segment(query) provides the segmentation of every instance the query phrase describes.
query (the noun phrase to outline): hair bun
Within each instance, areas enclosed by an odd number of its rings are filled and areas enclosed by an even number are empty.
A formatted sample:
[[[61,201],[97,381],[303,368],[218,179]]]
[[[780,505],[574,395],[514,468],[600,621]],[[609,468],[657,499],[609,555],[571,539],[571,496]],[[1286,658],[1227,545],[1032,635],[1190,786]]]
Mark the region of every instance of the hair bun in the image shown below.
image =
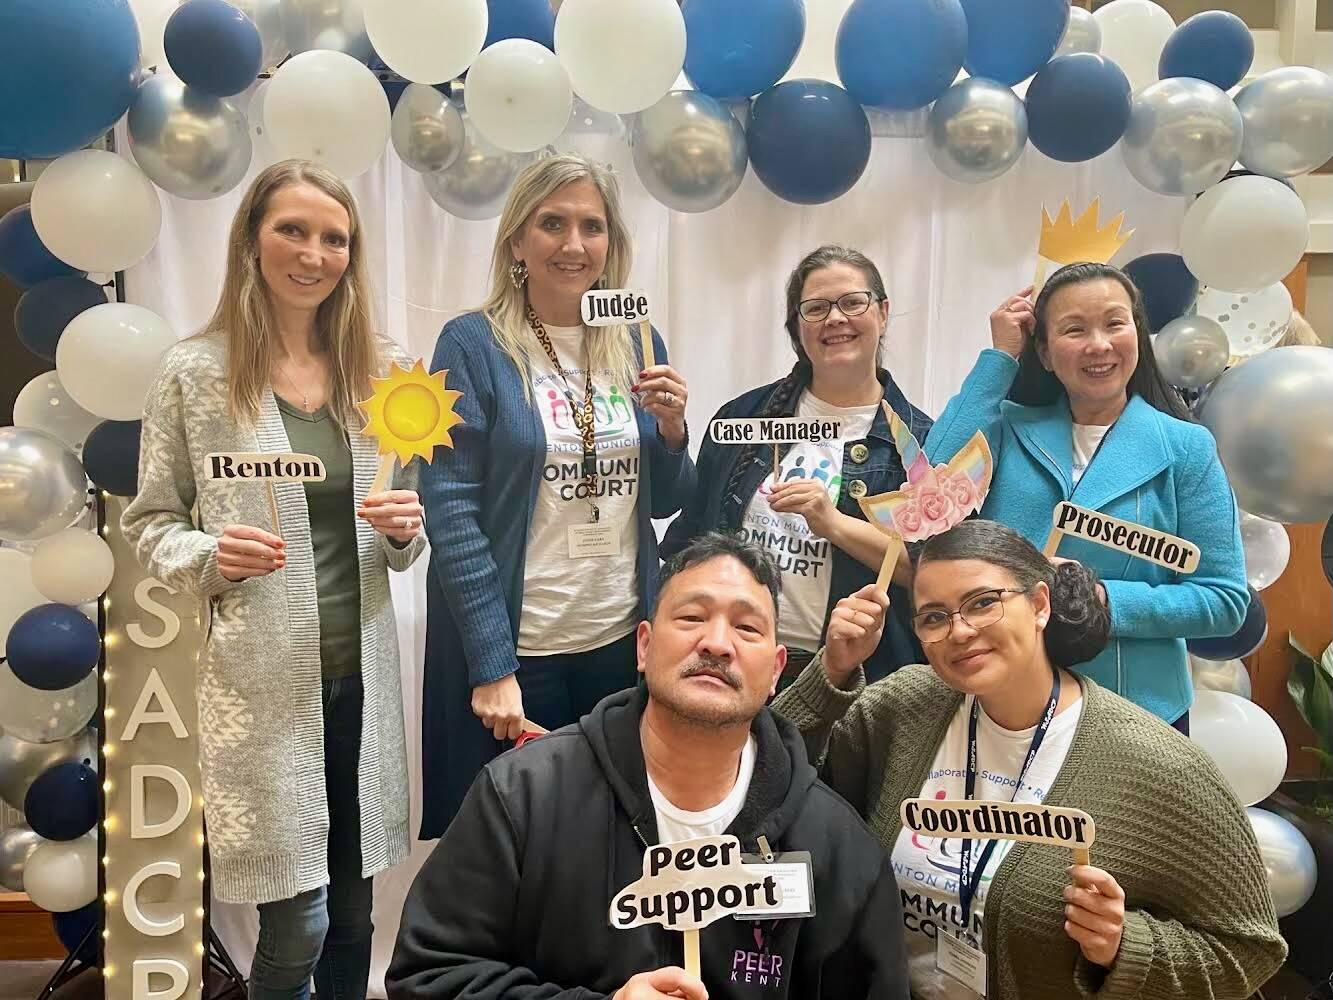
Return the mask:
[[[1044,631],[1044,643],[1048,656],[1056,666],[1068,667],[1094,659],[1108,645],[1110,630],[1110,615],[1098,592],[1098,582],[1095,573],[1079,562],[1065,562],[1056,566],[1051,591],[1051,617]]]

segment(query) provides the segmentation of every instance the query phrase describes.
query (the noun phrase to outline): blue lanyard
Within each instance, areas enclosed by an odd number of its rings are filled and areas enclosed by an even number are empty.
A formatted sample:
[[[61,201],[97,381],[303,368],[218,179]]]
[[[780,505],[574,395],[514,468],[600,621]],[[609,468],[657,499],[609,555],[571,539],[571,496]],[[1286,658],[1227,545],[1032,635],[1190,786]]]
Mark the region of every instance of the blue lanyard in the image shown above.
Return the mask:
[[[989,840],[982,852],[974,870],[971,864],[972,840],[964,837],[961,842],[960,855],[959,896],[962,913],[962,922],[965,929],[970,928],[970,914],[972,902],[987,864],[998,842],[993,839]],[[1061,682],[1058,669],[1052,667],[1053,679],[1051,694],[1041,720],[1035,731],[1022,768],[1017,775],[1011,802],[1015,799],[1022,786],[1023,779],[1035,759],[1051,725],[1059,699]],[[967,757],[965,776],[965,798],[970,800],[974,797],[977,771],[977,733],[979,704],[974,697],[969,721]]]

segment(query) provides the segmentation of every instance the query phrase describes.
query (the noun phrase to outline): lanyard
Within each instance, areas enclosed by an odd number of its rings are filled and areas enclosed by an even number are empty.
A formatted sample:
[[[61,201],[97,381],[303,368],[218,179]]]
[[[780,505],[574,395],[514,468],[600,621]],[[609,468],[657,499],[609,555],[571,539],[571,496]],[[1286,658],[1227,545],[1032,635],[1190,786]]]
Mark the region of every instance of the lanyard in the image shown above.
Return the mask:
[[[959,892],[963,926],[969,929],[971,904],[985,868],[997,844],[996,839],[989,840],[982,851],[974,870],[971,864],[972,839],[966,838],[961,841],[960,856]],[[1016,778],[1012,802],[1016,799],[1024,777],[1035,759],[1051,725],[1059,699],[1061,682],[1058,670],[1052,667],[1053,679],[1050,697],[1040,722],[1035,731],[1023,765]],[[977,769],[977,733],[979,704],[974,697],[969,721],[967,756],[965,776],[965,799],[970,800],[974,797]]]
[[[564,394],[573,414],[575,426],[580,433],[583,451],[582,467],[583,475],[582,482],[587,491],[587,499],[591,509],[591,523],[599,522],[600,510],[594,500],[597,478],[595,434],[595,420],[593,404],[593,377],[588,360],[586,346],[584,352],[585,388],[581,406],[570,389],[570,376],[561,364],[550,338],[533,308],[529,305],[527,309],[527,320],[549,359],[562,380]]]

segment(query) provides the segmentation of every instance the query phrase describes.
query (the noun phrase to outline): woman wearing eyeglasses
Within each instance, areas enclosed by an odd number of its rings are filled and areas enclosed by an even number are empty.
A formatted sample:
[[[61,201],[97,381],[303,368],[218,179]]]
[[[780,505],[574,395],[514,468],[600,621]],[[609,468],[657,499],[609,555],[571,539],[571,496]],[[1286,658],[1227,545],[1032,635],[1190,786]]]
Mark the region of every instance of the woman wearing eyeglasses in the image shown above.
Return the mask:
[[[973,519],[929,540],[919,554],[913,583],[914,627],[929,660],[867,687],[861,664],[879,640],[886,598],[870,587],[840,602],[831,619],[826,648],[773,706],[800,728],[823,779],[852,804],[890,852],[902,899],[911,992],[915,1000],[1066,1000],[1070,997],[1243,999],[1253,995],[1286,958],[1263,866],[1249,821],[1218,770],[1200,748],[1150,714],[1069,668],[1093,657],[1107,644],[1111,620],[1091,571],[1074,561],[1054,566],[1023,536],[997,522]],[[913,798],[1037,803],[1083,810],[1096,822],[1091,865],[1071,865],[1068,849],[1002,840],[937,839],[903,829],[900,803]]]
[[[858,499],[899,488],[906,477],[880,403],[885,400],[921,441],[931,425],[930,418],[910,404],[881,363],[889,306],[882,278],[872,261],[856,250],[826,244],[807,255],[792,272],[786,287],[786,331],[798,359],[786,378],[751,390],[722,406],[713,419],[779,417],[840,419],[842,432],[837,440],[782,445],[775,474],[773,445],[719,445],[705,432],[699,453],[697,490],[666,534],[660,550],[665,559],[710,530],[736,532],[770,550],[783,573],[777,637],[788,649],[787,678],[794,678],[818,649],[836,598],[874,581],[886,548],[886,537],[863,519]],[[865,665],[872,679],[921,657],[903,613],[895,617],[881,646]],[[906,593],[894,586],[894,609],[907,608]]]

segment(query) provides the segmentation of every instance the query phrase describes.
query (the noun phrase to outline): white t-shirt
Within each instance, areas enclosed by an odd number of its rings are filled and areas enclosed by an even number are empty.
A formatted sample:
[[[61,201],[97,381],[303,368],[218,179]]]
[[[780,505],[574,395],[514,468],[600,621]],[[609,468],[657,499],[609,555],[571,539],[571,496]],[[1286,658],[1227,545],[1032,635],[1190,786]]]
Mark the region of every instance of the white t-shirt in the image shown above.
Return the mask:
[[[1090,425],[1075,423],[1072,426],[1073,431],[1072,466],[1072,477],[1075,485],[1079,482],[1101,442],[1109,430],[1111,425]]]
[[[532,398],[544,425],[547,449],[529,531],[517,652],[521,657],[580,652],[601,647],[628,634],[637,624],[638,585],[636,568],[638,531],[635,508],[639,493],[640,441],[629,386],[619,386],[609,370],[595,374],[593,402],[598,475],[595,502],[600,509],[600,524],[612,526],[619,537],[619,552],[613,556],[569,557],[568,528],[590,523],[591,507],[585,496],[582,471],[583,446],[562,380],[542,350],[533,351]],[[583,361],[583,328],[545,327],[557,355],[571,379],[569,391],[581,406],[586,383]]]
[[[814,534],[803,516],[797,513],[775,513],[768,504],[775,477],[770,473],[761,483],[747,507],[740,526],[740,535],[767,548],[777,561],[783,577],[778,623],[778,641],[786,646],[812,652],[820,648],[827,609],[832,561],[832,544]],[[880,404],[852,407],[836,407],[822,401],[807,389],[800,398],[794,415],[804,418],[836,418],[842,421],[839,440],[793,444],[783,457],[777,478],[781,483],[811,477],[823,481],[834,506],[841,496],[843,451],[846,444],[866,437]]]
[[[914,1000],[974,1000],[978,995],[966,985],[936,968],[937,934],[948,933],[960,938],[964,935],[958,889],[960,840],[932,838],[902,829],[892,853],[892,864],[901,894],[911,993]],[[1041,803],[1056,777],[1072,742],[1082,707],[1082,697],[1055,716],[1018,794],[1014,798],[1014,782],[1026,758],[1036,726],[1016,733],[1003,729],[981,712],[978,719],[976,799]],[[954,716],[918,797],[956,800],[964,798],[968,723],[973,699],[970,695]],[[975,891],[970,914],[972,942],[981,948],[984,906],[993,876],[1015,841],[999,840]],[[987,841],[973,840],[972,863],[976,865]]]
[[[750,736],[742,750],[736,781],[732,789],[717,805],[705,810],[693,812],[679,809],[668,800],[649,776],[648,785],[655,810],[660,843],[670,843],[719,835],[725,832],[744,805],[755,766],[756,748],[754,737]]]

